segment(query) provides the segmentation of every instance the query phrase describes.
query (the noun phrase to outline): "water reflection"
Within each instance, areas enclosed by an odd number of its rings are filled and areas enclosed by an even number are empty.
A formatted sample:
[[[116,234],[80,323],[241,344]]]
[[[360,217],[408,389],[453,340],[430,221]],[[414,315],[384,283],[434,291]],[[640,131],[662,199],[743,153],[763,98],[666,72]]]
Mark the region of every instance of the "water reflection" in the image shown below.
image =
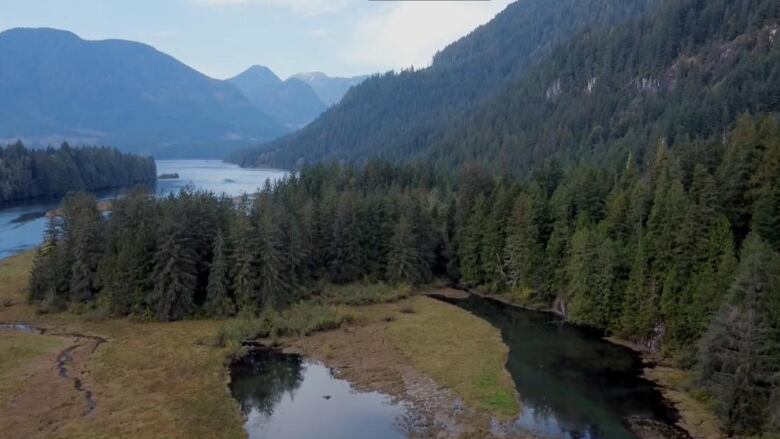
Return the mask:
[[[301,385],[306,367],[299,355],[283,355],[271,352],[247,356],[232,367],[233,382],[231,387],[234,397],[239,401],[243,414],[248,415],[253,412],[257,412],[267,417],[272,416],[274,408],[279,404],[284,396],[288,395],[290,399],[294,399],[296,391]]]
[[[330,369],[318,364],[306,362],[299,356],[263,350],[255,352],[231,367],[231,390],[247,419],[245,428],[251,439],[345,439],[356,438],[399,439],[404,437],[401,423],[406,413],[405,408],[395,404],[386,396],[375,392],[365,393],[355,392],[346,381],[335,378]]]
[[[491,301],[473,297],[455,303],[488,321],[501,330],[504,341],[511,348],[507,366],[522,399],[523,413],[515,422],[517,428],[550,437],[572,439],[628,439],[638,437],[629,427],[629,419],[647,420],[646,424],[653,424],[658,437],[683,438],[688,436],[681,430],[672,426],[678,418],[677,413],[669,407],[655,385],[642,377],[643,364],[640,358],[626,349],[603,341],[597,333],[563,323],[560,319],[548,314],[521,310]]]

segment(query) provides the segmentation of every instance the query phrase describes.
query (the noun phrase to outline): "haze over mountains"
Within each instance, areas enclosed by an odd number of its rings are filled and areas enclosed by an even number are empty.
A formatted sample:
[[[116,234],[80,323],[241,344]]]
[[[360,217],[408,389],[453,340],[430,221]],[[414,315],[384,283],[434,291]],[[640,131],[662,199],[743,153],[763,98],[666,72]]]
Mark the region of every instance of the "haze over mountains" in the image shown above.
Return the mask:
[[[294,79],[282,81],[265,68],[266,83],[258,73],[263,69],[254,68],[229,81],[212,79],[148,45],[124,40],[87,41],[70,32],[52,29],[19,29],[0,32],[0,95],[3,105],[0,109],[0,142],[7,143],[20,139],[32,146],[59,145],[63,140],[75,144],[95,144],[115,146],[123,150],[164,157],[222,157],[228,150],[269,140],[303,126],[327,107],[305,82]],[[253,77],[260,77],[259,85],[250,84]]]
[[[352,77],[331,77],[321,72],[310,72],[308,73],[299,73],[292,76],[291,78],[297,79],[306,83],[313,89],[323,103],[328,107],[338,103],[350,88],[359,84],[369,76],[367,75]]]
[[[351,87],[363,81],[368,76],[361,76],[350,78],[330,77],[320,72],[296,74],[283,81],[272,71],[267,66],[255,65],[238,75],[227,80],[242,90],[247,97],[260,109],[288,128],[297,129],[306,125],[329,107],[339,102]]]
[[[236,155],[234,159],[242,164],[293,167],[306,162],[329,161],[360,162],[375,156],[396,161],[427,160],[446,169],[476,161],[505,172],[523,173],[549,158],[573,161],[588,159],[598,162],[624,163],[629,150],[637,160],[662,139],[670,143],[695,138],[708,138],[729,129],[741,112],[763,113],[780,111],[780,56],[777,42],[780,25],[780,2],[752,0],[727,1],[663,0],[630,0],[610,3],[599,0],[527,0],[511,4],[495,19],[436,54],[431,68],[374,76],[353,89],[345,99],[302,130]]]
[[[360,160],[374,156],[388,157],[409,155],[435,141],[435,131],[450,126],[470,108],[494,94],[499,93],[508,82],[523,75],[528,69],[542,61],[559,45],[567,41],[578,32],[590,26],[614,24],[641,14],[658,0],[634,0],[605,4],[598,0],[570,0],[551,2],[540,0],[514,2],[491,21],[460,40],[445,48],[434,57],[431,67],[415,71],[392,72],[368,79],[355,88],[343,101],[305,129],[294,134],[256,148],[254,158],[244,154],[240,159],[243,164],[273,163],[279,165],[294,166],[304,161],[333,160]]]

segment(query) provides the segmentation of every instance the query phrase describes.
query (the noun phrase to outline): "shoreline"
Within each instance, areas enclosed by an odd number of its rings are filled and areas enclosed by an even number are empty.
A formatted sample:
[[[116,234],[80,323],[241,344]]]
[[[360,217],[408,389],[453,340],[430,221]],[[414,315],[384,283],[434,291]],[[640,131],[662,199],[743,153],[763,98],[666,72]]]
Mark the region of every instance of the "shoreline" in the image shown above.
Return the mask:
[[[607,342],[628,349],[640,357],[644,365],[643,372],[643,377],[656,385],[663,396],[678,413],[680,418],[676,425],[688,433],[692,439],[723,439],[727,437],[723,432],[715,415],[700,401],[694,398],[686,388],[689,377],[687,371],[665,364],[659,353],[654,352],[641,344],[613,336],[605,336],[601,338]],[[448,289],[448,291],[434,291],[427,294],[433,297],[460,300],[473,296],[500,303],[506,306],[527,311],[540,312],[564,318],[561,314],[550,308],[535,308],[514,303],[503,297],[467,290]]]
[[[424,303],[423,296],[436,296],[453,299],[463,299],[473,295],[519,309],[530,309],[516,305],[503,298],[448,288],[431,290],[415,299],[412,314],[405,313],[401,302],[359,308],[365,320],[361,324],[298,338],[280,340],[282,350],[303,354],[335,370],[358,388],[373,389],[403,399],[411,399],[427,410],[433,423],[451,434],[465,431],[478,435],[487,432],[492,421],[485,413],[480,402],[484,395],[471,393],[471,402],[477,401],[477,405],[465,404],[466,410],[451,412],[453,401],[464,401],[462,389],[451,384],[469,381],[468,377],[453,375],[454,371],[426,362],[425,353],[432,346],[449,346],[445,339],[420,340],[418,336],[437,336],[424,329],[428,318],[449,319],[438,305]],[[176,338],[175,346],[199,361],[204,370],[214,372],[217,363],[221,364],[217,383],[206,377],[198,377],[207,389],[225,389],[213,402],[220,408],[223,420],[238,415],[235,402],[229,394],[230,361],[218,360],[220,350],[205,349],[197,340],[186,343],[182,337],[202,339],[209,336],[221,323],[213,321],[180,322],[162,325],[154,322],[136,323],[126,320],[84,321],[68,313],[49,315],[36,314],[30,305],[23,302],[22,290],[27,274],[22,272],[32,260],[33,252],[26,255],[0,260],[6,280],[14,279],[15,285],[3,294],[9,299],[7,305],[0,306],[0,320],[58,327],[62,332],[98,334],[116,342],[97,350],[94,362],[90,360],[84,383],[96,397],[98,418],[107,410],[116,411],[129,410],[132,406],[118,404],[117,395],[107,394],[105,389],[118,383],[131,389],[130,376],[116,377],[111,376],[119,358],[140,358],[152,351],[160,355],[158,344],[148,345],[143,338],[158,340],[161,346],[166,346],[162,339]],[[681,415],[677,425],[685,430],[694,439],[724,438],[712,413],[686,390],[688,379],[687,373],[664,364],[643,347],[618,338],[606,337],[605,341],[630,349],[645,360],[644,377],[656,385],[669,403]],[[457,331],[484,331],[487,340],[495,338],[485,326],[490,324],[477,317],[460,321],[471,321],[474,327],[467,330],[461,324],[441,333],[449,336]],[[190,403],[178,399],[166,389],[159,396],[175,407]],[[80,430],[87,418],[75,418],[62,425]],[[494,361],[505,371],[506,352]],[[188,416],[202,420],[199,406]],[[75,391],[69,383],[68,388],[60,391],[66,396]],[[56,375],[45,381],[62,384]],[[139,332],[147,334],[141,339],[137,337]],[[471,351],[476,346],[460,348]],[[109,422],[108,428],[119,428]],[[441,354],[450,354],[446,348]],[[75,409],[83,410],[80,404]]]
[[[278,339],[257,339],[251,343],[289,354],[296,354],[331,369],[337,378],[345,380],[357,391],[379,392],[400,403],[410,404],[416,414],[412,436],[448,438],[469,437],[492,437],[491,428],[514,417],[520,408],[511,403],[505,406],[492,405],[498,395],[520,403],[505,365],[509,349],[501,340],[500,333],[489,323],[455,306],[421,294],[396,302],[355,307],[360,314],[359,323],[302,337],[295,336]],[[466,352],[479,352],[469,357],[476,361],[489,363],[497,383],[488,390],[476,385],[475,367],[449,368],[450,363],[463,358]],[[441,332],[426,330],[432,321],[450,325],[450,330]],[[457,345],[450,342],[459,335],[470,334],[471,344]],[[522,438],[538,438],[529,432],[523,432]],[[404,312],[410,305],[414,312]],[[441,358],[452,358],[442,363]]]

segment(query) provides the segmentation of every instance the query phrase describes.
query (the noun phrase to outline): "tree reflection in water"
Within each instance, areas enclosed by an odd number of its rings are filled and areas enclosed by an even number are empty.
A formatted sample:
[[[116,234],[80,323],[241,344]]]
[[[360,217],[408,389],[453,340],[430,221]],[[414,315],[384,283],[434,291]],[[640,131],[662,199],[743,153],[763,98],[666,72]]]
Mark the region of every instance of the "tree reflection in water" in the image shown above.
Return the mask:
[[[273,414],[273,411],[287,392],[293,400],[295,392],[302,384],[306,366],[301,356],[284,354],[271,350],[255,350],[232,366],[232,378],[231,389],[235,398],[239,401],[243,414],[246,415],[255,410],[269,417]]]

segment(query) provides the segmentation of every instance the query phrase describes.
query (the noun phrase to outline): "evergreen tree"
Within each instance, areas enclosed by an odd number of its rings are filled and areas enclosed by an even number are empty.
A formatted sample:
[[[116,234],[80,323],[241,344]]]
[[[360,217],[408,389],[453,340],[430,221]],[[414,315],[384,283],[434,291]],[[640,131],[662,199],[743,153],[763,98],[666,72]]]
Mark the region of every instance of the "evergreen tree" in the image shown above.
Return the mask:
[[[360,245],[361,237],[361,228],[357,218],[357,198],[355,194],[348,193],[338,201],[335,219],[333,223],[329,266],[330,277],[333,282],[340,283],[352,282],[361,279],[365,273],[363,262],[365,261],[364,252]]]
[[[172,228],[163,240],[155,256],[155,263],[153,277],[154,285],[151,298],[152,307],[155,318],[163,321],[178,320],[190,315],[194,309],[194,292],[197,286],[197,272],[195,255],[189,247],[189,239],[183,231]]]
[[[239,311],[244,311],[250,314],[259,309],[258,304],[260,303],[258,274],[256,268],[255,257],[258,247],[256,234],[252,230],[247,217],[243,213],[232,220],[230,232],[230,241],[232,245],[232,253],[229,258],[231,270],[232,288]]]
[[[484,265],[482,259],[486,254],[481,250],[483,233],[485,229],[487,202],[484,196],[479,195],[473,205],[472,212],[466,220],[462,231],[459,235],[458,248],[458,256],[460,263],[459,271],[463,283],[470,286],[477,286],[483,284],[485,278],[483,269]]]
[[[28,288],[28,299],[31,303],[43,300],[47,295],[52,296],[58,295],[62,288],[63,279],[68,267],[63,267],[62,254],[62,234],[61,217],[55,216],[48,221],[41,246],[37,250],[30,276]]]
[[[599,234],[588,221],[587,214],[583,214],[579,222],[577,230],[572,238],[571,253],[566,268],[569,282],[566,291],[569,305],[567,317],[574,322],[601,328],[605,328],[613,321],[620,309],[621,301],[614,290],[614,275],[615,257],[610,239]]]
[[[688,290],[691,291],[692,299],[691,307],[688,313],[692,332],[689,336],[689,340],[698,340],[707,329],[715,313],[722,306],[732,282],[737,263],[734,247],[734,241],[730,224],[724,216],[718,215],[710,231],[706,251],[706,260],[698,267],[697,271],[691,278]]]
[[[69,293],[74,300],[81,302],[93,301],[98,291],[97,278],[98,263],[102,255],[102,242],[101,231],[102,227],[101,216],[94,197],[81,193],[67,196],[63,202],[64,232],[64,243],[72,256]]]
[[[511,190],[507,188],[503,184],[499,184],[491,198],[486,202],[481,233],[479,249],[480,270],[483,277],[483,283],[494,291],[502,291],[507,287],[504,282],[503,268],[504,248],[506,240],[506,224],[507,218],[511,212],[513,203]]]
[[[206,301],[204,305],[204,310],[208,315],[217,316],[228,316],[235,314],[235,305],[232,300],[230,288],[231,284],[229,276],[229,257],[222,231],[219,231],[214,243],[213,255],[208,281]]]
[[[701,359],[704,381],[717,398],[719,408],[727,422],[730,434],[757,434],[771,421],[773,389],[777,386],[776,378],[780,370],[780,333],[777,329],[780,322],[780,258],[756,235],[752,233],[747,240],[743,249],[737,276],[730,290],[730,298],[719,312],[704,340]]]
[[[266,194],[262,194],[262,200],[258,200],[255,216],[256,226],[256,240],[255,257],[258,282],[259,303],[256,304],[258,309],[275,306],[281,303],[283,294],[288,286],[285,282],[283,275],[284,267],[284,261],[282,257],[281,233],[272,216]]]
[[[660,293],[657,285],[651,274],[648,259],[640,240],[631,270],[627,284],[619,324],[619,333],[626,337],[645,341],[649,340],[655,335],[658,328],[659,316],[658,306]],[[650,347],[657,349],[657,345]]]
[[[780,185],[773,185],[761,195],[755,204],[753,214],[753,230],[760,235],[762,239],[772,246],[775,251],[780,251]]]
[[[543,256],[540,241],[541,231],[535,221],[535,207],[529,195],[522,193],[517,197],[511,216],[508,221],[506,242],[504,248],[504,273],[506,277],[505,282],[514,290],[534,290],[540,287],[540,273]]]
[[[408,283],[414,285],[418,284],[425,280],[425,264],[421,257],[418,247],[418,241],[407,218],[402,216],[395,227],[391,241],[387,267],[387,277],[391,282],[398,283]]]
[[[718,173],[718,178],[721,188],[725,212],[734,229],[737,239],[741,240],[747,235],[750,224],[750,209],[754,202],[755,194],[751,180],[755,173],[762,156],[762,152],[759,146],[757,129],[755,123],[750,115],[744,114],[737,121],[736,126],[729,137],[726,151]]]

